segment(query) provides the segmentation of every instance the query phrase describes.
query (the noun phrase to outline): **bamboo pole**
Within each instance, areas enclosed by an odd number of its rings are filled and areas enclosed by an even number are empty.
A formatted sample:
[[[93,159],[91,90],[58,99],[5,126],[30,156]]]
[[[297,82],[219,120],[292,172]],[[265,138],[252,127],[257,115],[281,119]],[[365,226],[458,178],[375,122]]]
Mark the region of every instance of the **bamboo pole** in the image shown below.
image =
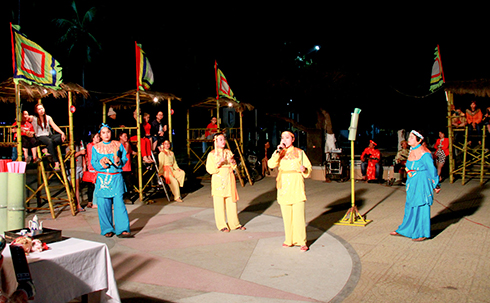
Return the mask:
[[[142,175],[142,162],[141,141],[141,136],[140,125],[141,121],[140,110],[140,103],[139,90],[137,90],[136,97],[136,122],[137,130],[136,128],[137,140],[137,145],[138,149],[137,153],[138,171],[138,176],[139,198],[142,203],[143,201],[143,194],[142,190],[143,186]]]
[[[105,123],[106,123],[106,119],[107,115],[106,116],[107,110],[107,108],[106,103],[103,103],[103,107],[102,114],[103,112],[102,122]]]
[[[451,92],[445,91],[447,103],[448,119],[447,117],[448,129],[449,151],[449,179],[450,183],[454,183],[454,156],[453,145],[454,133],[452,125],[452,117],[451,110],[453,103],[453,96]]]
[[[171,109],[172,111],[171,104],[171,100],[172,99],[168,98],[168,130],[167,130],[169,133],[169,142],[172,143],[172,124]]]
[[[22,155],[23,153],[22,148],[21,127],[21,119],[22,115],[21,110],[21,103],[20,90],[17,84],[15,84],[15,92],[16,112],[16,116],[17,128],[16,132],[17,136],[17,161],[22,161]]]
[[[74,154],[76,150],[74,146],[73,115],[72,111],[70,110],[72,106],[73,102],[73,95],[71,91],[69,91],[68,94],[68,106],[69,128],[69,146],[70,150],[74,153],[70,156],[70,158],[71,180],[72,186],[76,194],[76,187],[75,189],[76,184],[75,159]]]
[[[191,163],[190,156],[191,158],[190,149],[190,117],[190,113],[188,108],[187,111],[187,143],[187,147],[188,163],[189,167]]]

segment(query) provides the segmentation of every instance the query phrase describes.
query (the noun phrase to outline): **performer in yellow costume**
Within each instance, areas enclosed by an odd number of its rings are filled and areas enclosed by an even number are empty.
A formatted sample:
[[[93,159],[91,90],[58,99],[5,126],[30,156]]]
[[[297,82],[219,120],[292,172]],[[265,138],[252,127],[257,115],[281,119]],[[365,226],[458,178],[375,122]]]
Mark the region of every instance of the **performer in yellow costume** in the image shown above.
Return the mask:
[[[308,249],[306,242],[305,205],[306,200],[304,180],[311,174],[312,165],[303,150],[296,148],[292,145],[295,138],[293,133],[286,131],[281,134],[281,142],[272,156],[268,161],[268,167],[273,168],[278,167],[277,186],[277,200],[280,205],[284,224],[285,234],[285,240],[282,247],[300,246],[301,251],[307,251]]]
[[[225,136],[221,133],[214,136],[214,150],[208,154],[206,162],[206,169],[209,174],[212,175],[211,184],[214,208],[216,225],[218,229],[223,232],[228,232],[235,229],[244,230],[247,229],[241,225],[238,218],[236,202],[239,199],[236,187],[236,181],[233,171],[236,167],[236,163],[233,157],[233,153],[229,150],[225,149],[226,141]]]
[[[168,184],[176,202],[183,202],[181,196],[180,191],[180,187],[183,187],[184,182],[185,178],[185,171],[180,169],[176,161],[174,153],[170,149],[170,143],[167,139],[162,144],[163,148],[159,154],[158,158],[159,160],[159,173],[164,179],[166,184]]]

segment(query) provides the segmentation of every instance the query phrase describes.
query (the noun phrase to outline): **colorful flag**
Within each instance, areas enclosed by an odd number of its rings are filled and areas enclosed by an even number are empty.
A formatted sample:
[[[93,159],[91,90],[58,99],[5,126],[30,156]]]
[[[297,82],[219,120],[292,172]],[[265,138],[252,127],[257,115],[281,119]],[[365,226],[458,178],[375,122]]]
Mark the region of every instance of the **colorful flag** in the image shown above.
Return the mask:
[[[216,76],[217,94],[219,99],[219,96],[224,96],[228,98],[233,99],[237,101],[230,87],[226,78],[220,69],[217,68],[217,63],[215,60],[215,70]]]
[[[55,89],[60,89],[60,85],[62,82],[62,69],[58,62],[47,52],[37,44],[30,40],[20,32],[20,26],[12,24],[11,25],[12,54],[13,60],[14,83],[18,84],[20,80],[30,84],[34,84]]]
[[[137,81],[137,88],[140,90],[149,90],[154,81],[154,77],[152,69],[148,59],[144,51],[142,50],[141,45],[135,42],[136,52],[136,59]]]
[[[439,45],[436,46],[434,55],[435,55],[434,63],[432,69],[430,84],[430,91],[432,92],[438,88],[442,86],[445,81],[443,72],[441,59],[440,56]]]

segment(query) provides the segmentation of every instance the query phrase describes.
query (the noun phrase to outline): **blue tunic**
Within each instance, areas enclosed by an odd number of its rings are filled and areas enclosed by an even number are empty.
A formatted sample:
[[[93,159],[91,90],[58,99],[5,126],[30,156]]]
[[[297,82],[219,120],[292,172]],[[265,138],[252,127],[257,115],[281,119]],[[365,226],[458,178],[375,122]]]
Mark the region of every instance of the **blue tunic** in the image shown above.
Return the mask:
[[[120,164],[117,166],[111,165],[106,169],[100,164],[100,160],[104,157],[109,158],[114,164],[114,154],[100,154],[93,145],[92,150],[92,154],[91,163],[95,170],[100,173],[97,176],[94,195],[103,198],[109,198],[114,197],[117,195],[123,195],[126,191],[125,184],[122,175],[122,168],[127,161],[126,149],[120,144],[117,154],[120,159]],[[102,142],[104,144],[111,144],[111,142],[106,143]]]
[[[98,207],[99,221],[101,229],[101,234],[104,235],[110,232],[114,232],[118,235],[124,232],[130,232],[130,228],[129,219],[123,198],[123,195],[126,190],[125,184],[121,172],[127,160],[126,150],[120,142],[117,152],[117,156],[121,159],[119,165],[111,165],[106,169],[100,164],[100,160],[104,157],[108,158],[114,163],[114,153],[101,154],[97,151],[96,146],[92,147],[92,153],[91,162],[94,169],[98,172],[97,179],[95,186],[94,195],[98,197]],[[98,144],[108,145],[112,143],[111,142],[103,142]],[[111,214],[114,210],[114,216]]]
[[[433,191],[439,183],[439,178],[430,153],[424,153],[419,160],[413,161],[407,161],[406,166],[407,170],[409,170],[406,187],[406,197],[405,212],[402,224],[399,227],[396,232],[402,235],[413,239],[420,238],[430,238],[430,207],[433,202]]]

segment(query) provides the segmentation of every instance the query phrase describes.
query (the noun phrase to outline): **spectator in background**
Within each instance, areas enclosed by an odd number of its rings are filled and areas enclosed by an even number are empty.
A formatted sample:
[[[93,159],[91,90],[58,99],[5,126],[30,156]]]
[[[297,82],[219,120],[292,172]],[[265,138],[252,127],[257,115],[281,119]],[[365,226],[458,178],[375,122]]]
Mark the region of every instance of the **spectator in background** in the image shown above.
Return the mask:
[[[55,151],[55,146],[63,143],[66,139],[65,134],[56,124],[50,116],[46,114],[43,104],[39,103],[35,105],[35,110],[36,116],[30,116],[31,122],[34,128],[35,134],[39,142],[47,146],[48,154],[45,155],[52,159],[55,164],[54,168],[55,172],[60,170],[60,165],[59,160]],[[53,133],[54,130],[57,133]]]
[[[31,150],[32,156],[32,160],[36,163],[41,161],[37,156],[37,150],[38,142],[35,137],[34,129],[32,125],[29,121],[29,115],[28,111],[23,111],[21,123],[21,132],[22,148],[24,156],[25,161],[29,164],[31,160],[28,155],[29,148]],[[14,122],[12,130],[14,134],[14,142],[17,137],[17,122]]]
[[[107,125],[109,125],[111,128],[116,127],[123,127],[125,126],[121,124],[117,118],[117,114],[116,113],[112,107],[110,107],[107,116],[108,114]]]
[[[481,111],[477,106],[477,105],[476,101],[471,101],[470,105],[470,109],[466,109],[466,116],[467,124],[469,127],[469,134],[470,138],[476,138],[480,141],[480,133],[481,129],[480,125],[482,121],[483,115]],[[471,146],[473,140],[469,138],[468,145]],[[481,141],[478,143],[481,144]]]
[[[435,157],[434,156],[437,169],[437,172],[439,176],[439,181],[441,181],[442,180],[441,173],[446,159],[449,154],[449,140],[445,137],[445,133],[441,131],[439,131],[439,138],[434,145],[435,150],[436,148]]]
[[[162,120],[164,116],[162,111],[158,111],[157,115],[155,120],[151,122],[151,132],[152,146],[152,150],[155,151],[156,147],[161,145],[164,141],[164,137],[165,133],[167,130],[167,125],[164,125]]]

